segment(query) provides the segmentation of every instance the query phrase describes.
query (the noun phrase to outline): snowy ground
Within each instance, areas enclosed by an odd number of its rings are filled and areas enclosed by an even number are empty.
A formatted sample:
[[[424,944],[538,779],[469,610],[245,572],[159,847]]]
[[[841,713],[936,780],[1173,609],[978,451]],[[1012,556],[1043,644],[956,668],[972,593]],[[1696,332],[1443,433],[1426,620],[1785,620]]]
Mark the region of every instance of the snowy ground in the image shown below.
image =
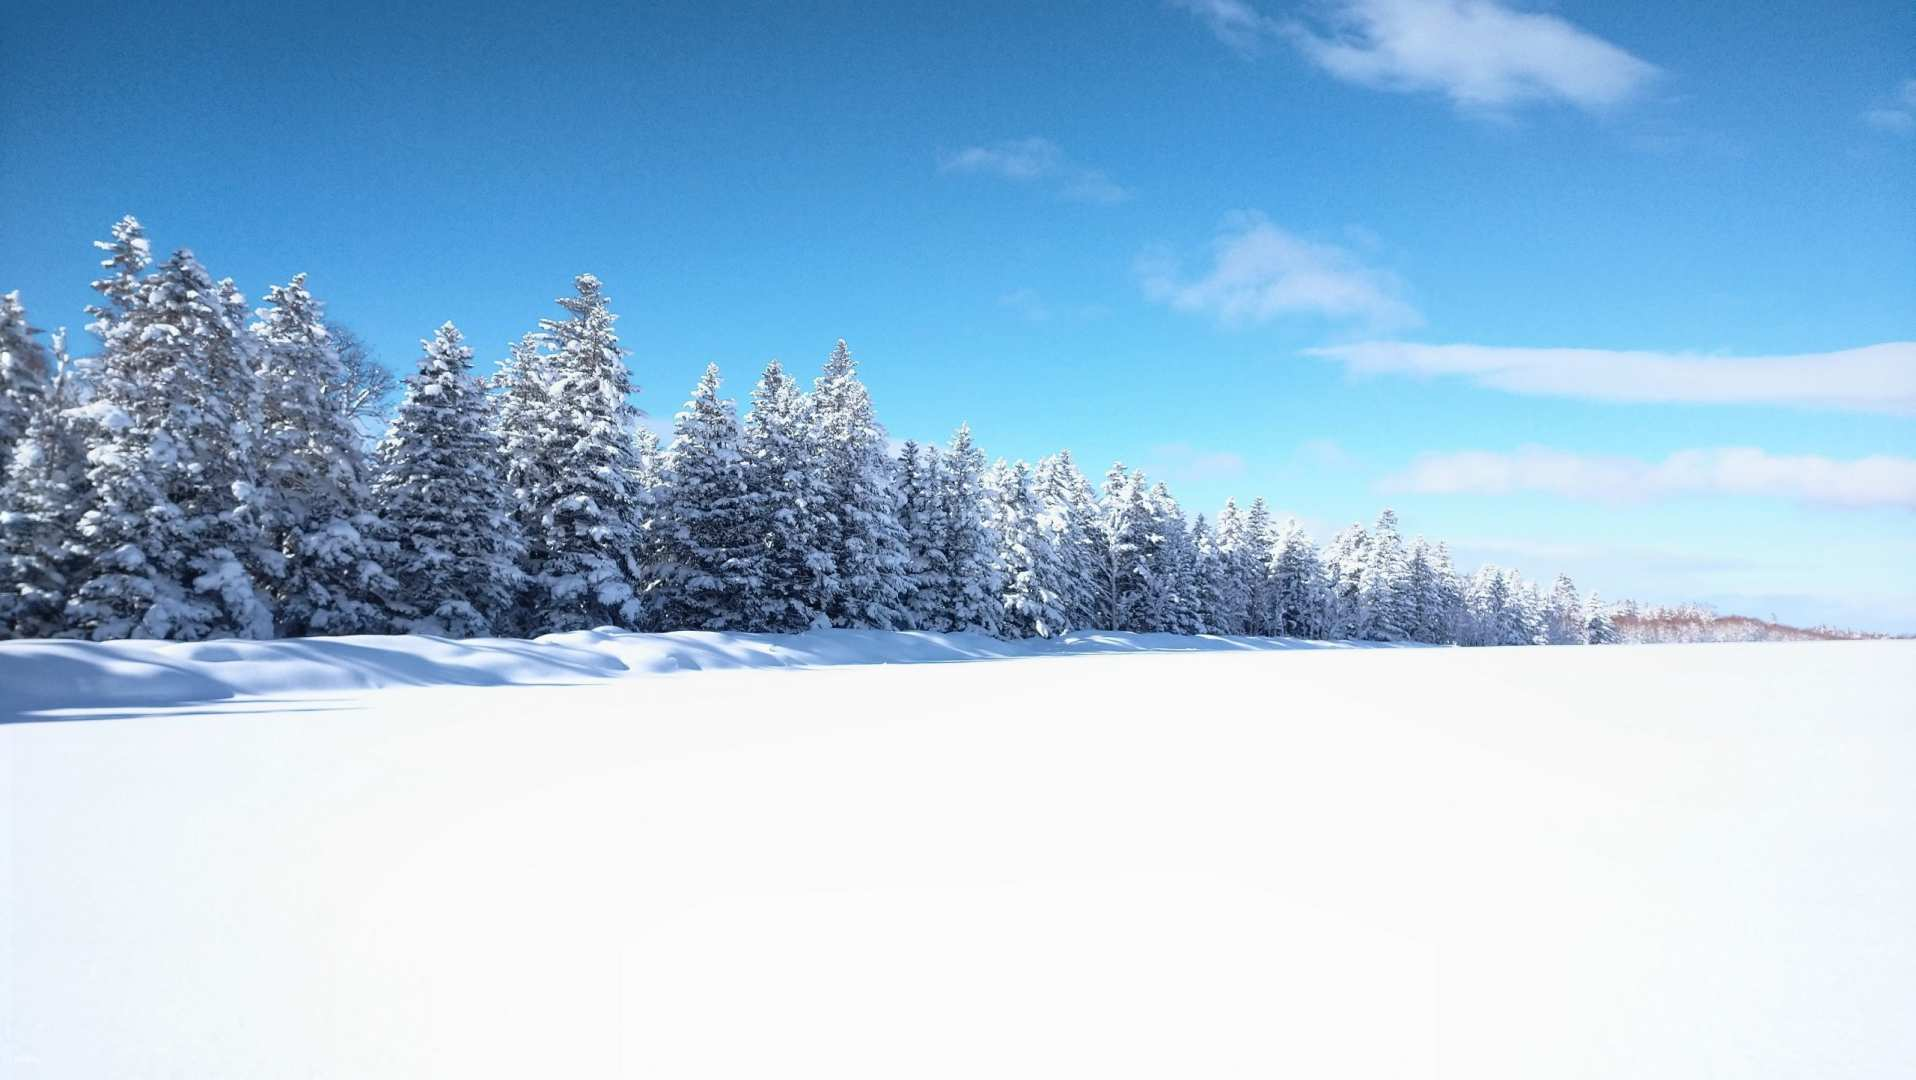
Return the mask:
[[[139,693],[61,721],[0,725],[7,812],[2,1075],[26,1077],[998,1077],[1876,1077],[1916,1076],[1916,645],[1831,643],[1476,650],[1242,650],[574,678],[540,686],[401,686],[348,692],[279,670],[277,698],[227,697],[187,678],[246,684],[211,657],[166,660]],[[28,680],[0,648],[0,692],[22,710]],[[66,646],[65,661],[32,669],[84,678],[86,647]],[[61,705],[39,682],[35,708]]]

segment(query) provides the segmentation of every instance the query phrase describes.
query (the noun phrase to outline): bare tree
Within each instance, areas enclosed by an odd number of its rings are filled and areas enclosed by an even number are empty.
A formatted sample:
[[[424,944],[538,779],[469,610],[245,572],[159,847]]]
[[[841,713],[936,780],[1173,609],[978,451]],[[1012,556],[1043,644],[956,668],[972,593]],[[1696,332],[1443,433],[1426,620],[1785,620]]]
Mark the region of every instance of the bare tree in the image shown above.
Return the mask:
[[[337,351],[346,379],[336,392],[342,408],[362,429],[374,432],[384,427],[389,418],[397,382],[392,372],[379,363],[371,348],[351,328],[328,321],[327,329]]]

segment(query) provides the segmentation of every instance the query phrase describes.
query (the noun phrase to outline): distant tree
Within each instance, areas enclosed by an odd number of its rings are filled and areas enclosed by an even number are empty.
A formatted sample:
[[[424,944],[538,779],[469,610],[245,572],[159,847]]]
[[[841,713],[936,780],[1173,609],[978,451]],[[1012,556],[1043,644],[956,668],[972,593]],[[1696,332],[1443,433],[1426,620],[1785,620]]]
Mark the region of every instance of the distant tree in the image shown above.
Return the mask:
[[[256,455],[262,492],[261,515],[267,541],[283,561],[285,570],[267,584],[277,608],[278,633],[289,635],[384,632],[398,585],[382,568],[379,536],[386,532],[370,510],[369,466],[351,419],[326,398],[326,387],[340,384],[342,370],[318,303],[307,290],[303,273],[286,285],[272,286],[253,326],[262,399],[261,428]]]
[[[0,637],[51,637],[65,630],[65,606],[72,588],[85,566],[76,526],[89,501],[86,477],[86,448],[70,410],[83,402],[82,386],[74,377],[63,330],[54,335],[51,350],[54,372],[44,392],[35,396],[22,433],[1,473],[0,489]]]
[[[842,588],[832,548],[838,526],[837,507],[820,460],[821,452],[811,414],[812,402],[776,359],[768,364],[754,388],[740,443],[749,520],[751,591],[746,598],[745,622],[755,629],[776,632],[796,632],[832,626],[828,608]]]
[[[396,612],[412,632],[463,638],[489,636],[509,625],[522,575],[517,565],[525,549],[502,478],[499,442],[482,384],[471,374],[472,351],[450,321],[424,343],[418,373],[409,378],[389,432],[377,449],[378,475],[372,491],[377,514],[392,528],[396,544],[390,569],[400,585]]]
[[[839,340],[814,387],[809,415],[817,455],[813,467],[820,472],[832,512],[825,541],[835,567],[837,588],[826,600],[825,610],[833,625],[842,627],[890,629],[910,623],[903,606],[908,542],[898,518],[884,427],[878,421],[867,390],[858,377],[856,365],[844,340]]]
[[[89,445],[88,508],[76,526],[84,572],[67,605],[67,632],[99,640],[133,637],[198,640],[215,637],[265,638],[273,635],[273,613],[261,579],[279,569],[262,541],[255,454],[260,402],[243,301],[230,281],[215,282],[188,250],[178,251],[147,278],[138,279],[150,256],[139,222],[129,217],[116,224],[113,241],[101,243],[110,275],[94,284],[106,302],[91,308],[102,344],[92,381],[93,399],[83,408],[83,436]]]
[[[11,458],[14,445],[25,434],[29,421],[47,391],[53,375],[51,352],[38,339],[40,331],[29,324],[18,291],[0,295],[0,476]]]
[[[753,576],[758,544],[752,532],[754,518],[740,446],[740,429],[734,401],[719,397],[720,373],[715,363],[707,367],[691,398],[674,419],[674,437],[664,457],[660,549],[664,555],[660,569],[665,597],[662,625],[667,629],[754,630],[747,618],[746,603],[760,588]]]
[[[379,362],[372,349],[357,332],[339,322],[328,320],[324,324],[339,362],[338,380],[327,391],[335,406],[354,422],[362,433],[381,431],[389,419],[400,382],[391,370]]]
[[[972,441],[969,425],[960,425],[945,452],[940,499],[944,530],[943,547],[948,563],[940,608],[948,620],[943,630],[989,634],[1000,632],[1001,612],[995,568],[995,542],[984,521],[983,456]]]

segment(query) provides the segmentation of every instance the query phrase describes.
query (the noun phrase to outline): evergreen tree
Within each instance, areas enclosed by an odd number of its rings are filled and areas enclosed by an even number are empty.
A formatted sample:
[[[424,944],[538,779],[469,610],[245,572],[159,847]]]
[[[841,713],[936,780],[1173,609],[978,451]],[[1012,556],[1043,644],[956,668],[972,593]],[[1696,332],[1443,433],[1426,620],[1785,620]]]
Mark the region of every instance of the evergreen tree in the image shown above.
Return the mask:
[[[1001,623],[999,587],[993,566],[995,559],[995,542],[984,523],[983,490],[983,454],[973,445],[968,425],[960,425],[943,457],[944,465],[941,488],[941,506],[945,532],[942,546],[948,561],[940,608],[949,621],[938,629],[996,635]]]
[[[1621,641],[1621,636],[1612,622],[1608,611],[1594,590],[1586,597],[1583,613],[1583,643],[1593,645],[1615,644]]]
[[[1058,586],[1067,623],[1074,628],[1098,626],[1098,593],[1094,574],[1102,549],[1097,499],[1089,483],[1077,467],[1069,451],[1062,451],[1039,462],[1033,480],[1035,494],[1044,508],[1043,523],[1051,535],[1051,544],[1059,566]]]
[[[273,614],[258,577],[279,567],[263,545],[254,459],[260,405],[249,336],[243,331],[243,309],[230,282],[215,283],[188,250],[175,253],[156,273],[136,281],[149,256],[139,224],[129,217],[114,227],[114,241],[101,243],[111,275],[94,284],[107,302],[89,309],[102,344],[90,402],[81,412],[89,453],[86,481],[90,503],[77,528],[85,570],[67,605],[67,631],[97,640],[132,637],[198,640],[213,637],[271,637]]]
[[[828,608],[840,589],[840,576],[830,547],[837,528],[831,492],[821,468],[808,397],[777,360],[772,360],[753,390],[741,444],[752,540],[750,576],[756,586],[746,601],[745,622],[755,629],[773,632],[797,632],[831,626]]]
[[[1272,615],[1270,633],[1280,636],[1308,638],[1322,637],[1330,632],[1331,619],[1327,606],[1329,598],[1318,553],[1314,545],[1295,519],[1288,519],[1278,538],[1271,569]]]
[[[54,373],[45,392],[34,396],[23,433],[15,443],[0,486],[0,637],[53,637],[65,628],[65,606],[74,580],[83,568],[82,550],[76,542],[78,521],[87,503],[85,446],[68,411],[80,403],[81,393],[66,353],[64,330],[53,338]]]
[[[1250,535],[1246,517],[1233,498],[1228,498],[1218,516],[1215,545],[1217,550],[1214,591],[1216,595],[1214,619],[1219,631],[1226,634],[1241,635],[1261,633],[1262,629],[1252,619],[1252,600],[1263,565],[1254,540]]]
[[[394,608],[412,632],[460,638],[491,636],[509,623],[522,576],[517,564],[525,549],[501,476],[499,444],[482,384],[471,374],[472,354],[454,325],[446,323],[426,342],[417,373],[405,380],[405,390],[391,428],[377,449],[378,475],[373,488],[375,511],[397,535],[389,569],[400,584]]]
[[[669,629],[750,630],[744,604],[758,589],[752,577],[758,546],[753,534],[754,514],[747,491],[744,461],[740,452],[740,429],[734,401],[719,398],[720,374],[715,363],[707,368],[691,398],[675,418],[674,438],[664,457],[663,566],[665,605],[664,626]]]
[[[1154,521],[1142,472],[1128,472],[1122,463],[1114,463],[1107,474],[1101,499],[1103,552],[1094,570],[1099,590],[1099,627],[1132,632],[1139,629],[1148,615],[1147,602],[1151,589],[1148,563],[1154,546],[1153,533]]]
[[[1214,532],[1207,518],[1200,513],[1193,523],[1191,530],[1191,546],[1193,558],[1192,584],[1193,588],[1192,613],[1201,633],[1212,634],[1233,632],[1223,628],[1219,614],[1220,591],[1224,584],[1222,571],[1224,563],[1218,549]]]
[[[1403,546],[1394,511],[1386,507],[1381,513],[1369,536],[1359,574],[1357,589],[1359,605],[1356,635],[1367,640],[1400,641],[1409,638],[1412,624],[1403,590],[1405,571]]]
[[[1246,606],[1246,632],[1257,636],[1267,636],[1275,633],[1275,605],[1270,572],[1270,565],[1276,540],[1273,519],[1265,499],[1257,496],[1245,516],[1241,541],[1236,559],[1240,575],[1245,584]]]
[[[1001,584],[1003,634],[1010,637],[1055,637],[1070,629],[1061,589],[1063,568],[1053,545],[1055,534],[1043,521],[1046,512],[1034,489],[1030,468],[1023,461],[994,469],[990,487],[993,498],[992,529],[998,543],[996,574]]]
[[[1367,561],[1369,537],[1361,524],[1354,523],[1335,535],[1322,557],[1327,593],[1327,636],[1342,639],[1362,637],[1365,627],[1361,589],[1364,569]]]
[[[1585,638],[1585,617],[1584,606],[1573,582],[1567,575],[1559,574],[1554,581],[1552,591],[1545,605],[1545,636],[1549,644],[1582,644]]]
[[[642,586],[640,630],[654,632],[663,628],[664,606],[667,595],[663,587],[663,570],[666,560],[664,543],[667,530],[668,490],[664,471],[665,461],[658,437],[650,428],[641,426],[634,432],[635,460],[634,488],[640,503],[640,529],[633,556],[640,569]]]
[[[1465,587],[1455,568],[1446,543],[1439,541],[1431,557],[1432,570],[1437,596],[1437,621],[1432,629],[1437,643],[1462,643],[1468,618],[1465,599]]]
[[[1196,598],[1197,555],[1183,511],[1164,484],[1160,481],[1151,489],[1150,502],[1153,517],[1155,546],[1150,563],[1153,589],[1148,626],[1152,631],[1194,635],[1206,629],[1198,618]]]
[[[540,333],[528,333],[512,345],[494,376],[486,381],[498,436],[512,515],[526,545],[523,570],[546,562],[539,508],[542,494],[558,489],[554,466],[559,457],[547,419],[555,410],[553,399],[554,370]],[[548,596],[546,586],[532,573],[523,574],[511,616],[500,620],[501,625],[520,635],[534,633],[542,624]]]
[[[836,571],[837,589],[826,599],[826,612],[834,626],[890,629],[910,624],[902,603],[907,587],[908,540],[897,516],[885,430],[879,421],[844,340],[839,340],[813,390],[811,413],[816,470],[820,471],[832,515],[826,545]]]
[[[37,339],[40,331],[29,325],[19,293],[15,290],[0,297],[0,475],[4,474],[6,463],[11,460],[14,446],[24,436],[29,423],[46,392],[53,373],[50,353]]]
[[[608,625],[631,627],[639,622],[644,579],[636,558],[644,509],[635,485],[639,466],[632,436],[640,414],[629,399],[636,392],[600,281],[585,273],[573,280],[577,296],[558,299],[568,318],[541,320],[542,343],[546,351],[547,408],[541,412],[549,473],[540,484],[536,474],[524,500],[530,575],[544,589],[544,600],[532,613],[535,631],[565,631]]]
[[[268,585],[277,607],[279,633],[289,635],[384,632],[397,586],[380,564],[380,525],[371,513],[367,463],[349,414],[334,397],[345,379],[317,303],[305,289],[303,273],[286,285],[272,287],[252,329],[256,339],[263,415],[257,455],[262,494],[262,520],[268,543],[284,561],[284,571]]]
[[[897,513],[905,535],[906,559],[901,605],[907,626],[916,629],[937,629],[947,624],[950,616],[943,606],[949,562],[944,550],[947,531],[944,516],[942,465],[938,448],[906,441],[894,465]]]

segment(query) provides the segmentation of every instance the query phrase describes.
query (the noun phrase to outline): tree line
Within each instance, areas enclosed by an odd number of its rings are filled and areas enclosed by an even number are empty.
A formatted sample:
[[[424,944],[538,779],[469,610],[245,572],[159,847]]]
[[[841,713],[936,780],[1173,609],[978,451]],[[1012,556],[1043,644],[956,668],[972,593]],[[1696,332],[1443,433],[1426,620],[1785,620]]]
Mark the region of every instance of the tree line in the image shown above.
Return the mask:
[[[1606,643],[1617,639],[1603,604],[1560,575],[1548,592],[1497,566],[1461,575],[1444,544],[1403,538],[1390,509],[1317,547],[1295,521],[1277,523],[1263,499],[1189,519],[1165,485],[1116,463],[1095,490],[1066,450],[1036,462],[988,462],[963,425],[945,446],[890,443],[843,340],[808,389],[776,360],[760,372],[743,415],[709,366],[661,445],[631,402],[636,392],[602,284],[589,274],[484,378],[451,322],[429,338],[385,432],[369,450],[361,425],[367,404],[365,351],[328,326],[302,275],[269,289],[257,311],[183,249],[155,266],[143,227],[130,216],[113,227],[89,315],[98,355],[71,359],[63,331],[49,336],[31,327],[16,292],[0,306],[0,632],[15,637],[202,639],[401,632],[465,637],[524,636],[597,627],[789,632],[834,626],[1050,637],[1075,629],[1288,636],[1476,645]]]

